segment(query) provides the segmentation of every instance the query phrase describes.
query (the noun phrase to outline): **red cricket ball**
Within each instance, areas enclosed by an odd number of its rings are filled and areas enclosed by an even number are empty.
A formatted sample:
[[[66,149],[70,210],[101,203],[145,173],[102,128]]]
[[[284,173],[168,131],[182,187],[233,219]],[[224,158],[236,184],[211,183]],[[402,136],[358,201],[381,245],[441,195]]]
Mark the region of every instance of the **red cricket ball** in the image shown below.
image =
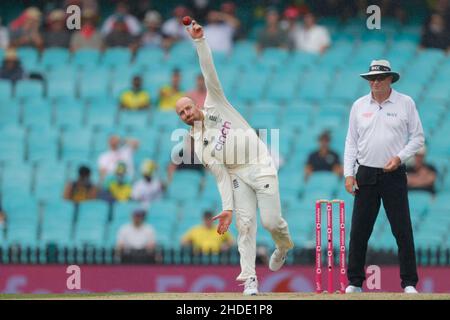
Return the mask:
[[[184,16],[182,20],[183,24],[186,26],[190,25],[192,22],[192,20],[190,16]]]

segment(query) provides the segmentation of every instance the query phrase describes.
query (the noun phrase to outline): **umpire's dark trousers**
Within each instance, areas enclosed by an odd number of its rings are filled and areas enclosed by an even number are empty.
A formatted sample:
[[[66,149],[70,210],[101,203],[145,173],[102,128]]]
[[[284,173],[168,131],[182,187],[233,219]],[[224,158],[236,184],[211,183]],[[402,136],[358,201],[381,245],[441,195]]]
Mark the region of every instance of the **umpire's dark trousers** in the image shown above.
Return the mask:
[[[392,232],[397,242],[400,267],[401,287],[415,286],[418,281],[413,234],[408,201],[406,169],[403,165],[393,172],[386,173],[381,169],[360,165],[356,175],[356,181],[359,188],[356,192],[352,217],[349,248],[348,267],[347,273],[350,285],[361,287],[365,277],[364,265],[365,265],[367,247],[379,210],[382,199]]]

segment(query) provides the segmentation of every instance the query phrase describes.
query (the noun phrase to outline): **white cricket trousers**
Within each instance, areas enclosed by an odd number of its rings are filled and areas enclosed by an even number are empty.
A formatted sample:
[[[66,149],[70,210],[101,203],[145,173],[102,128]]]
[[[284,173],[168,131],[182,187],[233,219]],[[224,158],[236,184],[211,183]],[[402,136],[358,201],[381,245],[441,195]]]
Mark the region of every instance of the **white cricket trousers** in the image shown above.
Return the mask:
[[[263,227],[270,232],[277,248],[286,249],[290,249],[294,246],[289,234],[287,222],[282,218],[278,182],[278,178],[276,174],[268,175],[252,169],[250,170],[230,170],[230,175],[233,186],[233,194],[236,222],[238,233],[238,248],[240,255],[241,274],[235,279],[239,281],[244,281],[250,277],[256,276],[255,265],[256,257],[257,207],[259,207],[261,220]]]

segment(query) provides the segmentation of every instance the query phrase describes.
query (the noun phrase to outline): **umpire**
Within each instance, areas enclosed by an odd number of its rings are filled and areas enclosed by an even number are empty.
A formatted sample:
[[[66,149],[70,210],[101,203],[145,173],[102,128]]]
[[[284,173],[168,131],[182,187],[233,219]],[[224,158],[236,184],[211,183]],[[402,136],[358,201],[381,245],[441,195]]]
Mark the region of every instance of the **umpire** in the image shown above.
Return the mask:
[[[344,165],[345,187],[347,191],[355,196],[350,235],[348,271],[349,286],[345,289],[347,293],[362,292],[362,285],[365,278],[364,267],[368,242],[376,220],[382,199],[392,231],[397,243],[400,266],[401,285],[405,293],[417,293],[415,287],[418,281],[413,235],[408,200],[405,161],[416,153],[424,144],[424,135],[420,119],[413,99],[392,89],[391,84],[399,80],[399,74],[391,70],[390,63],[385,60],[373,60],[370,66],[369,72],[360,75],[369,82],[371,92],[355,101],[350,112],[349,125],[345,144]]]

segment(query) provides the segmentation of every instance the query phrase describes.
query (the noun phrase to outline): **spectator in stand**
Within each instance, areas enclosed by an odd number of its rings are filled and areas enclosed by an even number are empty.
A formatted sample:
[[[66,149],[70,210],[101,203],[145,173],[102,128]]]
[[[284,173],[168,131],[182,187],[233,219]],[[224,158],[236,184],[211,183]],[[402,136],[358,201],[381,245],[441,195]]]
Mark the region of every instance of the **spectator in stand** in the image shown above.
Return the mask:
[[[0,78],[3,79],[13,81],[13,85],[17,81],[25,78],[26,74],[23,68],[15,50],[13,49],[8,49],[4,55],[3,63],[0,69]]]
[[[101,50],[103,47],[103,40],[102,36],[98,30],[96,29],[97,17],[94,11],[86,9],[82,11],[82,24],[81,29],[73,34],[71,38],[70,47],[72,51],[76,51],[80,49],[92,49]]]
[[[120,21],[126,25],[126,29],[131,36],[135,37],[139,35],[141,31],[141,26],[139,20],[135,17],[129,13],[129,9],[128,4],[124,1],[119,1],[114,14],[107,18],[102,27],[101,32],[105,37],[112,32],[115,28],[116,22]]]
[[[139,21],[143,21],[145,18],[146,13],[150,11],[154,6],[152,2],[153,1],[145,0],[133,0],[135,1],[130,1],[130,13],[136,17]]]
[[[184,234],[182,238],[182,246],[191,246],[195,254],[203,253],[201,254],[216,254],[228,251],[234,242],[230,232],[227,232],[222,235],[218,234],[212,219],[213,215],[211,211],[206,211],[203,216],[203,224],[199,225],[193,227]]]
[[[229,54],[231,53],[233,46],[233,39],[235,31],[239,28],[240,24],[239,20],[235,17],[226,13],[218,11],[209,11],[207,18],[208,24],[204,28],[205,35],[208,39],[209,46],[213,52],[221,52]]]
[[[432,7],[430,11],[430,12],[434,12],[441,15],[444,19],[445,22],[446,20],[447,29],[450,30],[450,1],[448,0],[438,0],[434,1],[430,1],[428,2],[432,2]]]
[[[243,28],[239,18],[238,18],[236,10],[236,5],[234,2],[230,1],[226,1],[221,4],[220,9],[221,12],[236,19],[238,22],[239,20],[239,25],[235,28],[234,33],[233,40],[241,39],[245,37]]]
[[[329,132],[325,130],[319,137],[319,150],[312,152],[309,156],[304,170],[304,174],[305,182],[310,176],[310,175],[317,171],[332,171],[341,178],[343,170],[338,154],[330,149],[329,146],[331,138]]]
[[[132,191],[131,179],[127,175],[127,165],[123,162],[119,162],[117,166],[114,174],[107,176],[103,185],[100,194],[100,198],[106,201],[110,202],[114,202],[118,201],[121,202],[125,202],[131,199]]]
[[[65,11],[69,5],[76,5],[80,7],[82,15],[83,15],[84,11],[87,10],[91,11],[96,15],[98,15],[99,11],[99,7],[98,0],[65,0],[62,6]]]
[[[0,207],[0,239],[3,241],[5,239],[7,231],[7,216],[5,211]]]
[[[195,103],[201,108],[203,108],[207,93],[204,78],[202,74],[199,74],[196,79],[196,88],[186,93],[187,96],[194,100]]]
[[[97,195],[97,190],[90,178],[91,172],[90,168],[85,166],[80,166],[78,172],[78,178],[74,181],[67,183],[64,190],[64,199],[72,201],[76,203],[83,202],[88,200],[95,199]]]
[[[150,11],[146,13],[143,23],[146,28],[140,39],[141,48],[147,49],[152,48],[162,48],[164,39],[160,29],[162,20],[161,15],[156,11]]]
[[[311,11],[314,11],[318,16],[334,17],[338,16],[342,22],[347,20],[347,19],[356,15],[357,7],[356,1],[336,0],[325,0],[323,1],[309,2]],[[366,2],[366,9],[368,5]]]
[[[154,228],[149,224],[145,223],[146,211],[141,209],[136,209],[132,215],[132,223],[124,225],[120,228],[117,234],[117,238],[116,249],[121,258],[122,262],[128,262],[132,263],[141,262],[147,262],[154,261],[155,257],[154,251],[156,244],[156,233]]]
[[[10,28],[11,31],[10,36],[10,42],[11,46],[16,47],[34,47],[40,51],[43,47],[43,39],[41,34],[39,30],[41,21],[41,11],[35,7],[29,7],[16,19],[11,23]]]
[[[290,7],[286,8],[283,14],[283,18],[284,18],[280,23],[282,29],[286,32],[287,32],[289,40],[289,44],[292,46],[293,42],[292,35],[294,31],[295,30],[300,27],[299,21],[298,20],[300,16],[300,13],[297,7],[292,6],[288,6]]]
[[[112,31],[105,36],[104,42],[106,47],[126,47],[130,49],[133,53],[137,48],[138,43],[138,39],[131,34],[128,29],[124,16],[117,16],[113,25]]]
[[[187,135],[184,139],[183,146],[178,153],[178,159],[172,159],[167,169],[167,179],[169,184],[172,180],[173,175],[176,170],[194,170],[198,171],[204,175],[204,166],[197,157],[194,151],[194,141],[190,135]]]
[[[100,174],[100,184],[103,179],[106,176],[114,173],[119,162],[124,162],[126,165],[128,174],[133,177],[134,172],[133,159],[135,150],[139,147],[139,141],[131,139],[127,140],[123,140],[118,136],[114,135],[109,138],[109,142],[110,150],[103,153],[99,156],[98,163],[98,167]]]
[[[266,25],[264,29],[260,33],[258,37],[257,44],[257,49],[260,51],[267,48],[278,48],[287,49],[289,46],[287,33],[281,29],[280,23],[280,19],[279,14],[276,9],[271,9],[267,10],[266,17]]]
[[[320,26],[316,24],[316,16],[312,13],[307,13],[304,17],[303,25],[291,31],[290,39],[292,39],[294,48],[297,50],[303,51],[311,53],[322,54],[330,47],[331,41],[330,35],[328,31],[324,26]]]
[[[69,31],[66,26],[66,15],[64,11],[60,9],[56,9],[51,12],[48,16],[48,30],[44,34],[44,46],[47,48],[52,47],[56,47],[69,48],[70,43],[71,35]]]
[[[142,164],[141,170],[142,178],[133,184],[132,195],[133,200],[140,202],[142,208],[148,209],[151,205],[151,203],[161,197],[165,188],[162,182],[153,175],[156,169],[156,163],[151,160],[145,160]]]
[[[2,21],[0,16],[0,49],[5,50],[9,47],[9,33],[8,28],[2,25]]]
[[[125,91],[120,95],[120,106],[119,106],[121,110],[138,110],[149,109],[151,104],[150,93],[142,88],[142,78],[139,76],[134,76],[132,82],[132,88]]]
[[[182,22],[183,17],[190,14],[188,9],[184,6],[180,6],[175,7],[173,13],[173,17],[164,22],[162,26],[162,33],[169,38],[172,44],[175,42],[182,40],[187,40],[189,36]]]
[[[181,79],[181,73],[180,69],[175,68],[172,72],[171,83],[172,84],[163,86],[160,90],[159,101],[159,106],[160,110],[167,111],[171,111],[175,110],[175,105],[177,100],[183,96],[184,96],[184,92],[180,89]]]
[[[415,156],[413,165],[407,167],[407,182],[408,190],[420,190],[429,192],[434,195],[436,192],[435,187],[435,183],[437,179],[437,171],[435,167],[425,162],[425,150],[423,147]]]
[[[190,9],[192,13],[192,17],[195,17],[195,20],[200,23],[204,25],[206,18],[208,14],[211,10],[210,0],[187,0],[187,5]]]
[[[404,5],[400,3],[402,2],[390,0],[381,0],[379,4],[381,11],[381,13],[383,17],[387,17],[394,18],[396,22],[400,22],[403,25],[407,23],[408,16],[406,10],[405,12]]]
[[[446,24],[442,15],[438,14],[432,14],[429,20],[428,20],[423,28],[421,41],[419,46],[422,48],[434,48],[450,51],[450,30],[448,30]]]

